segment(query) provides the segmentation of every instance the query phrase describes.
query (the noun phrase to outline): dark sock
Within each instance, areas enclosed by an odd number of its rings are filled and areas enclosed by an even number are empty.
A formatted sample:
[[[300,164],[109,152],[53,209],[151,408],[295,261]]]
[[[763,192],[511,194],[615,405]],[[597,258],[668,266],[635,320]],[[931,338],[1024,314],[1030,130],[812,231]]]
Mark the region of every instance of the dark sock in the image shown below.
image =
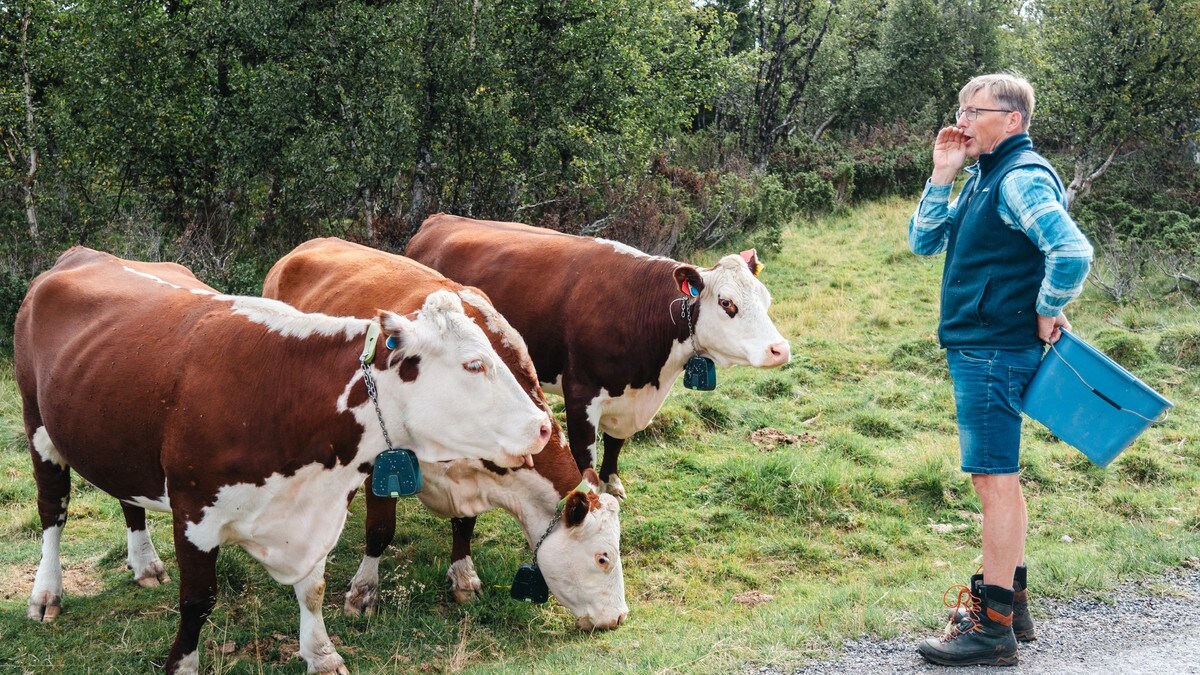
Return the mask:
[[[1002,588],[994,585],[985,585],[985,593],[988,600],[1000,604],[1011,607],[1014,599],[1014,590]]]

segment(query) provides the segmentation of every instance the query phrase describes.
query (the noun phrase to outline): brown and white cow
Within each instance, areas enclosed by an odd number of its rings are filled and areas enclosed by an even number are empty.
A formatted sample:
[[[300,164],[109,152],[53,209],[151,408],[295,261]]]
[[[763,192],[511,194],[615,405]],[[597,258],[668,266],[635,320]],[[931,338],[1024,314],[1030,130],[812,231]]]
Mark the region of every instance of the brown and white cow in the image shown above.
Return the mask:
[[[625,496],[616,465],[624,440],[650,423],[688,359],[697,352],[713,359],[718,366],[743,365],[774,368],[790,361],[790,348],[768,317],[771,295],[757,277],[759,264],[754,250],[723,257],[714,267],[703,269],[662,257],[652,257],[619,242],[570,235],[516,223],[484,221],[440,214],[428,218],[409,244],[405,254],[462,283],[479,287],[524,338],[545,390],[564,395],[571,450],[580,468],[594,465],[597,431],[604,432],[604,456],[599,475],[612,495]]]
[[[550,422],[503,365],[481,330],[465,315],[458,295],[432,292],[411,319],[387,311],[370,320],[303,313],[275,300],[220,295],[177,264],[132,262],[76,246],[33,281],[18,313],[15,334],[15,373],[30,441],[43,533],[42,557],[29,602],[30,619],[48,621],[58,616],[63,591],[59,545],[66,518],[71,469],[121,501],[128,529],[129,562],[139,583],[153,586],[167,577],[145,529],[145,509],[171,512],[180,578],[180,625],[166,664],[169,673],[196,673],[199,666],[198,639],[217,594],[215,567],[219,545],[239,544],[279,582],[293,586],[301,611],[300,650],[311,672],[348,672],[326,633],[321,613],[325,560],[345,523],[348,502],[385,446],[375,406],[369,399],[359,359],[373,324],[396,343],[395,349],[378,340],[370,369],[389,436],[429,460],[483,458],[509,468],[529,462],[549,438]]]
[[[537,561],[553,594],[576,618],[580,627],[587,630],[617,627],[627,615],[620,550],[619,505],[611,495],[595,495],[600,481],[590,469],[586,485],[556,422],[545,448],[533,459],[533,466],[508,469],[477,460],[421,464],[425,488],[416,496],[439,516],[451,518],[453,545],[448,577],[454,597],[461,602],[479,595],[482,585],[471,559],[471,538],[477,515],[499,505],[517,519],[530,546],[534,548],[553,521],[559,501],[565,498],[560,525],[555,525],[537,550]],[[481,327],[508,368],[539,407],[550,413],[522,338],[476,289],[465,287],[412,260],[334,238],[307,241],[279,261],[266,276],[263,295],[282,300],[302,310],[371,317],[380,306],[402,314],[418,307],[423,296],[441,289],[459,295],[469,316]],[[366,489],[366,553],[346,596],[345,613],[355,615],[373,611],[378,595],[380,557],[395,535],[396,499],[378,497]]]

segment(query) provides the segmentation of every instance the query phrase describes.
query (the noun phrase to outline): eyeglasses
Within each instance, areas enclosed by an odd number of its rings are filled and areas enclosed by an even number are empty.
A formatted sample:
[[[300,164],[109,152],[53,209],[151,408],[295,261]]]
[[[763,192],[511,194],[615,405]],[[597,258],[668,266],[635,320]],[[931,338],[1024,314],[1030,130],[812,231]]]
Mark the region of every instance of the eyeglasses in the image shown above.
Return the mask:
[[[959,121],[965,116],[967,120],[972,122],[977,121],[979,113],[984,112],[995,112],[1010,113],[1016,111],[1005,109],[974,108],[965,110],[961,108],[954,113],[955,120]]]

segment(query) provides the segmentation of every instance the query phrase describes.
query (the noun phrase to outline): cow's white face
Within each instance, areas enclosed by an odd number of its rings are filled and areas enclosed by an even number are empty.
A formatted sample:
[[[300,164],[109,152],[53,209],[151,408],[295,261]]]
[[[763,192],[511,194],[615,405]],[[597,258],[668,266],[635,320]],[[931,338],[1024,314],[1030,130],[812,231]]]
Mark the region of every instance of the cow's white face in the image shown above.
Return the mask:
[[[388,353],[388,370],[379,376],[381,405],[394,442],[403,437],[422,462],[479,458],[507,468],[529,463],[528,455],[538,453],[550,437],[549,415],[532,401],[492,347],[484,332],[465,314],[459,297],[447,291],[438,291],[428,296],[421,310],[410,318],[383,311],[379,317],[384,332],[396,346]],[[385,388],[391,400],[383,401]]]
[[[790,346],[767,316],[772,296],[753,271],[759,264],[753,250],[743,253],[724,256],[714,268],[701,270],[684,265],[675,271],[677,280],[691,279],[690,286],[700,288],[698,299],[701,307],[695,331],[695,341],[700,352],[712,358],[718,366],[745,365],[757,367],[778,367],[790,361]],[[694,275],[698,275],[701,283],[696,283]]]
[[[543,542],[538,552],[537,561],[550,591],[576,618],[581,629],[590,630],[616,628],[629,613],[625,598],[620,548],[619,502],[610,495],[572,491],[568,496],[563,511],[561,524],[553,529]]]

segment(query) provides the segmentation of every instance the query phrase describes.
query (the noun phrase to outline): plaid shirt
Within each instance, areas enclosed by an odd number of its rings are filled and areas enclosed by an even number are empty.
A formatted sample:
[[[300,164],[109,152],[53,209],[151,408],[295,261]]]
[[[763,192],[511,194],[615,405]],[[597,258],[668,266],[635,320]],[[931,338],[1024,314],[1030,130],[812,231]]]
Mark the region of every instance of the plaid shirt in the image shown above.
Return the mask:
[[[1046,257],[1045,274],[1036,303],[1036,310],[1039,315],[1051,317],[1059,315],[1065,306],[1081,292],[1093,255],[1092,247],[1060,201],[1054,181],[1043,169],[1032,167],[1013,169],[1001,180],[998,210],[1002,221],[1010,227],[1024,232]],[[945,251],[958,201],[949,202],[952,185],[936,185],[928,181],[916,211],[909,222],[908,239],[910,249],[918,255],[931,256]],[[978,165],[973,165],[965,169],[974,178],[978,172]]]

